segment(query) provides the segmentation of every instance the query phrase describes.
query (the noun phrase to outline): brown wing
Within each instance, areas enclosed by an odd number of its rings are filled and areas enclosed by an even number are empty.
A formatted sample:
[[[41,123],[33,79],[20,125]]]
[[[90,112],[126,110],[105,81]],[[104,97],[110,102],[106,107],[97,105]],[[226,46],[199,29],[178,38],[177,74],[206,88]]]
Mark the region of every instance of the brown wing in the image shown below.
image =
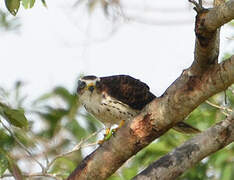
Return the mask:
[[[114,76],[104,77],[99,78],[101,79],[101,90],[105,91],[113,97],[118,100],[130,106],[131,108],[139,110],[144,109],[145,105],[152,101],[152,100],[157,97],[149,91],[149,87],[144,83],[139,80],[127,75],[118,75]]]

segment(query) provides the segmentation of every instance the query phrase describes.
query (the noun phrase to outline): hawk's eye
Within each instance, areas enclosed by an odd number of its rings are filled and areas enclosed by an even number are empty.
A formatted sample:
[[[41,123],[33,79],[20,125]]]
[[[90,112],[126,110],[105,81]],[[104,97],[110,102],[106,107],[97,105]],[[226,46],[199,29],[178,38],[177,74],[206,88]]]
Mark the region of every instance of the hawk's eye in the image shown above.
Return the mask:
[[[83,89],[86,87],[86,83],[84,81],[80,81],[79,79],[78,84],[78,88],[77,89],[78,93]]]

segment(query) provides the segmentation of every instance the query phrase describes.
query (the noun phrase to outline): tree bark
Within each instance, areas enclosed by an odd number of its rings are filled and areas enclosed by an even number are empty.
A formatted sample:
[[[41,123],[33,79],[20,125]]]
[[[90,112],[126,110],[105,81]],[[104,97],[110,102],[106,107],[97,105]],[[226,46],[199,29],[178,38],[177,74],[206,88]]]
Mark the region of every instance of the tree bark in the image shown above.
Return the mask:
[[[234,56],[219,64],[217,62],[219,43],[219,37],[218,28],[229,20],[234,18],[234,14],[232,10],[234,4],[234,0],[230,0],[229,3],[226,3],[222,6],[207,10],[202,9],[198,12],[195,31],[197,36],[195,52],[195,59],[191,67],[183,72],[179,78],[171,85],[161,97],[157,98],[145,107],[140,114],[127,123],[109,140],[84,159],[68,178],[68,180],[98,179],[105,179],[115,172],[123,163],[151,142],[163,134],[177,123],[181,121],[186,117],[199,105],[207,99],[218,92],[223,91],[234,82]],[[217,20],[209,14],[215,11],[230,15],[229,19],[221,15],[217,15],[217,19],[218,23],[212,23],[210,17],[213,21]]]
[[[150,179],[159,180],[173,180],[184,172],[189,168],[193,166],[205,157],[233,142],[234,140],[234,113],[223,121],[218,123],[214,126],[210,128],[206,131],[198,135],[185,143],[171,152],[161,158],[151,165],[146,169],[134,178],[134,180],[152,180]]]

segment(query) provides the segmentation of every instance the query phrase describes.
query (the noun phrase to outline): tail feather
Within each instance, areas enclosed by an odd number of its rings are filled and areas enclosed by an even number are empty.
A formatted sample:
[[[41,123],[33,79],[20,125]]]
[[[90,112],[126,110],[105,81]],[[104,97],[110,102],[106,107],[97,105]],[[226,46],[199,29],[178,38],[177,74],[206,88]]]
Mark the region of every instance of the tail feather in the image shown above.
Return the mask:
[[[201,132],[200,130],[184,122],[180,122],[176,124],[173,128],[175,130],[184,134],[196,134]]]

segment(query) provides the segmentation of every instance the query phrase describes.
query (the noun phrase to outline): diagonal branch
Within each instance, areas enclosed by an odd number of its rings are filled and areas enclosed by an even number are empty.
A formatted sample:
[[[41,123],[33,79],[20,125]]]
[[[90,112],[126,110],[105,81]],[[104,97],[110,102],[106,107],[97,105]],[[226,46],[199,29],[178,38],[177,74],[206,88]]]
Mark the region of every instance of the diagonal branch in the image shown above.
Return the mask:
[[[215,152],[229,144],[234,141],[234,112],[228,118],[218,123],[214,126],[210,128],[206,131],[193,138],[171,152],[166,155],[162,157],[134,178],[134,180],[150,180],[153,176],[155,180],[174,180],[185,171],[193,166],[205,157]]]
[[[174,85],[178,88],[173,88],[174,90],[160,98],[156,99],[151,103],[135,118],[120,129],[110,140],[106,142],[95,151],[83,160],[76,170],[70,175],[69,180],[96,179],[105,179],[115,172],[125,161],[144,147],[167,131],[169,129],[176,123],[182,120],[194,109],[212,95],[224,90],[234,82],[234,56],[225,61],[212,67],[199,78],[197,77],[191,77],[185,72],[181,75],[181,79],[187,79],[186,84],[182,81],[183,86],[180,85],[178,80]]]

